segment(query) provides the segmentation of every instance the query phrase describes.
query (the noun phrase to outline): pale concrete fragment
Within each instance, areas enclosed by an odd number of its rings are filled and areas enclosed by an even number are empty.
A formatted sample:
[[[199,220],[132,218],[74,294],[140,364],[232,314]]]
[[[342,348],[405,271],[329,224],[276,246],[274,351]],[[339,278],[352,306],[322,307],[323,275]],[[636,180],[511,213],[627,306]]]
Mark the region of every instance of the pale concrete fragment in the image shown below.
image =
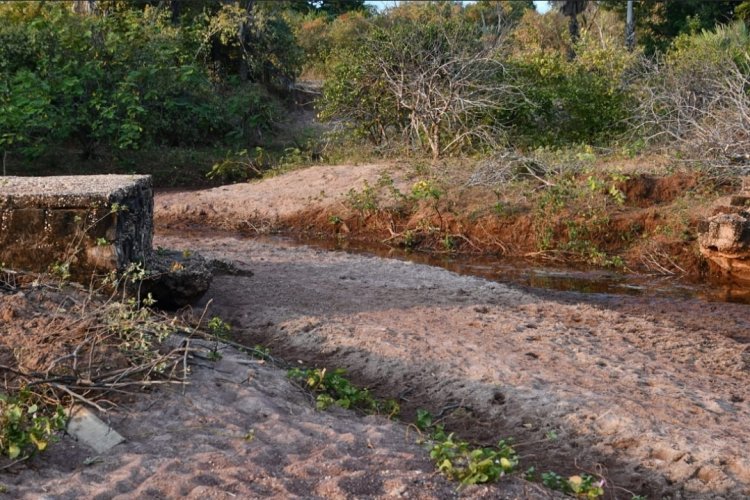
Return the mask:
[[[68,424],[67,432],[71,435],[97,452],[101,454],[107,451],[116,445],[125,441],[123,437],[113,429],[101,420],[91,411],[83,407],[74,407],[71,418]]]
[[[708,260],[712,267],[734,282],[750,283],[750,212],[747,208],[750,204],[750,194],[746,191],[750,186],[747,178],[743,178],[743,192],[728,199],[728,205],[717,206],[717,214],[701,222],[698,228],[698,241],[701,254]]]

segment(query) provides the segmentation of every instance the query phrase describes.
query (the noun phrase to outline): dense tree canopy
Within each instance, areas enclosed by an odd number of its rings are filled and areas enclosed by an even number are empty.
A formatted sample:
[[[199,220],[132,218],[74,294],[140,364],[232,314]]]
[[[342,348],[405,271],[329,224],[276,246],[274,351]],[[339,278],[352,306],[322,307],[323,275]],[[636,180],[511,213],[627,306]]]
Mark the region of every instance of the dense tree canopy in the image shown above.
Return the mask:
[[[677,81],[686,81],[697,96],[723,89],[741,110],[744,84],[733,81],[731,91],[717,85],[713,73],[729,80],[748,74],[746,37],[740,29],[720,26],[748,11],[747,1],[636,1],[637,50],[625,50],[624,3],[610,0],[557,2],[559,8],[543,15],[535,11],[530,0],[461,2],[405,2],[378,13],[360,0],[290,0],[275,2],[256,0],[81,0],[73,2],[0,2],[0,152],[33,156],[53,144],[79,147],[83,157],[95,156],[99,149],[122,151],[154,146],[204,147],[220,145],[237,150],[257,147],[274,127],[282,101],[292,93],[299,76],[323,83],[323,94],[317,103],[320,118],[378,145],[407,147],[433,156],[490,150],[502,144],[529,147],[576,143],[609,144],[621,137],[641,111],[645,88],[668,104],[655,105],[649,126],[657,126],[679,96]],[[701,65],[705,78],[689,80]],[[722,114],[733,107],[723,103]],[[718,54],[739,54],[728,59]]]

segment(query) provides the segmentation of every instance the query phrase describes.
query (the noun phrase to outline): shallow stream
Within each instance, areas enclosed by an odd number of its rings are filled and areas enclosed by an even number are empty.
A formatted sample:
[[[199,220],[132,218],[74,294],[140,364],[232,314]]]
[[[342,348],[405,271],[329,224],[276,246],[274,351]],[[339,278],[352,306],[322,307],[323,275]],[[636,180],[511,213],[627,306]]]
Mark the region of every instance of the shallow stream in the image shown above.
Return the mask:
[[[529,259],[441,254],[411,251],[368,243],[345,240],[330,240],[285,236],[255,237],[270,242],[282,241],[288,244],[297,244],[330,251],[338,251],[396,259],[440,267],[462,275],[476,276],[501,283],[532,288],[573,292],[666,298],[697,299],[713,302],[726,302],[750,304],[750,289],[726,284],[687,281],[677,276],[627,273],[595,268],[547,265]]]

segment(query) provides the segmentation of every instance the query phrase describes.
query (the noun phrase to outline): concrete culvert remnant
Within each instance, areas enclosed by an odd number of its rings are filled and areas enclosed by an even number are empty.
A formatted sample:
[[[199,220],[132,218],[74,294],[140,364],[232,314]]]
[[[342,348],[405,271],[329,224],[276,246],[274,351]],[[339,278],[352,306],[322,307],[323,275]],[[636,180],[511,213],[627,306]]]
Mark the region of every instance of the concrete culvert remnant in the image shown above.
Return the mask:
[[[715,210],[716,214],[699,224],[699,237],[700,251],[713,267],[732,281],[746,284],[750,284],[750,177],[744,177],[742,181],[742,190],[737,194],[728,198],[724,203],[719,203]]]
[[[149,286],[159,290],[161,299],[181,306],[187,300],[199,297],[210,285],[210,276],[201,268],[194,283],[186,288],[184,274],[193,275],[182,265],[177,266],[180,276],[177,289],[172,290],[175,280],[165,265],[152,249],[153,227],[153,191],[151,177],[146,175],[93,175],[89,176],[23,177],[0,177],[0,266],[32,272],[54,272],[78,281],[87,282],[95,275],[102,275],[114,271],[125,271],[132,263],[143,264],[147,269]],[[156,261],[161,263],[153,273],[148,270]],[[173,301],[166,300],[172,292],[179,297]],[[188,298],[183,291],[189,287]]]
[[[153,230],[153,193],[150,175],[96,175],[91,176],[25,177],[5,177],[0,180],[0,261],[9,267],[34,272],[45,272],[54,268],[69,273],[74,279],[87,280],[92,274],[125,269],[131,262],[144,262],[151,249]]]

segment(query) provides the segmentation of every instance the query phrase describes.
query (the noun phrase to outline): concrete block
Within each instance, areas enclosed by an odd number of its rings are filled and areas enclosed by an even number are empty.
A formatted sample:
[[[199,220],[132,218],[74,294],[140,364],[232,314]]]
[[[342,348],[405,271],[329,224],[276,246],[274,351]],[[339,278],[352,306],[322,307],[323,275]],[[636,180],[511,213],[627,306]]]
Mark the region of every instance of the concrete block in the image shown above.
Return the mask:
[[[124,269],[132,262],[144,262],[151,250],[153,230],[153,194],[150,176],[134,175],[99,175],[95,176],[22,177],[0,177],[0,263],[6,267],[36,272],[47,272],[53,265],[68,263],[73,279],[88,280],[92,274]]]

